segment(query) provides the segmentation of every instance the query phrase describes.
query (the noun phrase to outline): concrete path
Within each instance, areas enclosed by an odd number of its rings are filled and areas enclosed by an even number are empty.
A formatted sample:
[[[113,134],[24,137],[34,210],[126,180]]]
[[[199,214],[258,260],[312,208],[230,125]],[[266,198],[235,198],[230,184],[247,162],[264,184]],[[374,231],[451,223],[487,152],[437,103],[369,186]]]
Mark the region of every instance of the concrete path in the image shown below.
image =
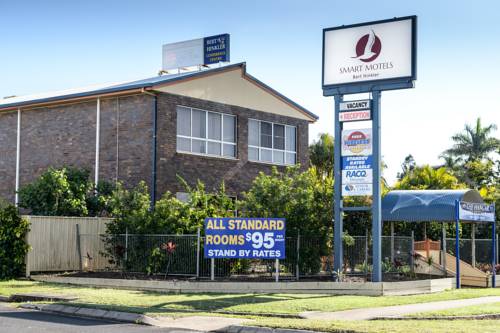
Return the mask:
[[[488,297],[443,301],[424,303],[403,305],[383,307],[357,309],[334,312],[318,312],[316,311],[300,313],[300,317],[307,319],[338,320],[367,320],[382,317],[398,317],[410,314],[428,311],[436,311],[483,304],[500,302],[500,296],[490,296]]]

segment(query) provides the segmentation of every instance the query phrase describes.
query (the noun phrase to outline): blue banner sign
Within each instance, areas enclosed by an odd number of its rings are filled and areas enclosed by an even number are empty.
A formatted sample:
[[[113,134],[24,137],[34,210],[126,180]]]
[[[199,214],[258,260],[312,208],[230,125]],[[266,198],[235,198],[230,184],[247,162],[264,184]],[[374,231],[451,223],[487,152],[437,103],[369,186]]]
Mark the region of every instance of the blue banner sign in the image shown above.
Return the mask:
[[[368,169],[372,169],[372,155],[367,155],[369,156],[343,156],[342,159],[342,170],[353,170]]]
[[[206,218],[204,223],[205,231],[204,254],[204,258],[233,258],[252,259],[256,258],[261,259],[285,259],[285,218]]]
[[[221,34],[223,35],[218,35],[204,38],[204,64],[206,65],[213,64],[221,62],[230,62],[230,39],[229,34]]]

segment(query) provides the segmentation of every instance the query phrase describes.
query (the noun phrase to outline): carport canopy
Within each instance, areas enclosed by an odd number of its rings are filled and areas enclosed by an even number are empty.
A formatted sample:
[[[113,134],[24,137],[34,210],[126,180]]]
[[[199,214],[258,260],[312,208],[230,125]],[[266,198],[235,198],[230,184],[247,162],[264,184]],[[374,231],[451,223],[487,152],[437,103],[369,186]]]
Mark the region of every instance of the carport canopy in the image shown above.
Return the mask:
[[[389,221],[418,222],[429,222],[433,221],[448,222],[454,222],[456,219],[456,200],[473,203],[484,203],[484,202],[478,191],[469,189],[460,190],[398,190],[390,191],[382,200],[382,221]]]

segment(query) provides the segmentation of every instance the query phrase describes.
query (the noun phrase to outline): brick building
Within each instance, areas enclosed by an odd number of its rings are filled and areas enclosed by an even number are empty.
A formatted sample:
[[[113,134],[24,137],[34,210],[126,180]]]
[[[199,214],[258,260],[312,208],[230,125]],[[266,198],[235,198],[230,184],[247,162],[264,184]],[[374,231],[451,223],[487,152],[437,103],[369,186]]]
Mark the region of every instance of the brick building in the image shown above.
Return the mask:
[[[0,99],[0,197],[11,202],[17,201],[16,189],[31,182],[49,167],[74,166],[83,167],[91,171],[94,180],[121,181],[129,187],[144,179],[156,198],[168,190],[179,195],[183,191],[175,175],[181,176],[193,185],[198,178],[205,183],[208,190],[216,190],[223,179],[229,194],[237,195],[248,188],[259,171],[269,172],[272,165],[284,166],[298,163],[308,165],[308,124],[317,120],[316,116],[247,73],[245,62],[223,67],[194,72],[160,76],[139,81],[47,94]]]

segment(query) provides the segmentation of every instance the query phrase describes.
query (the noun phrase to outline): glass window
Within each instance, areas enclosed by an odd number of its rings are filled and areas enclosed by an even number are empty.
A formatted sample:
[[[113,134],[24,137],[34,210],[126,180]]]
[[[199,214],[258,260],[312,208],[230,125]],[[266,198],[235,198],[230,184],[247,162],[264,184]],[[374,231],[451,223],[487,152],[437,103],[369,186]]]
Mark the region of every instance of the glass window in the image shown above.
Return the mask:
[[[260,131],[260,145],[261,147],[272,148],[272,124],[270,123],[265,122],[261,122]]]
[[[287,126],[286,127],[286,142],[285,149],[288,151],[296,151],[296,131],[295,127]]]
[[[254,120],[250,119],[248,127],[248,161],[258,161],[283,165],[291,165],[296,164],[297,160],[296,155],[296,127],[286,125]]]
[[[276,149],[284,150],[285,148],[285,126],[283,125],[274,124],[274,134],[273,136],[274,144],[273,148]]]
[[[216,113],[208,112],[208,138],[210,139],[217,140],[221,140],[221,129],[222,131],[221,122],[221,115]]]
[[[177,109],[177,151],[182,152],[190,152],[192,153],[234,158],[236,157],[236,116],[178,106]]]
[[[236,130],[235,117],[233,116],[224,115],[223,118],[223,125],[224,127],[223,132],[224,138],[223,136],[223,141],[227,142],[231,142],[235,143],[236,141],[236,133],[235,135]]]
[[[191,112],[189,108],[179,107],[177,109],[177,134],[180,135],[189,136],[191,135],[190,130],[191,132]]]
[[[259,122],[255,120],[249,120],[249,145],[255,146],[259,146]]]

